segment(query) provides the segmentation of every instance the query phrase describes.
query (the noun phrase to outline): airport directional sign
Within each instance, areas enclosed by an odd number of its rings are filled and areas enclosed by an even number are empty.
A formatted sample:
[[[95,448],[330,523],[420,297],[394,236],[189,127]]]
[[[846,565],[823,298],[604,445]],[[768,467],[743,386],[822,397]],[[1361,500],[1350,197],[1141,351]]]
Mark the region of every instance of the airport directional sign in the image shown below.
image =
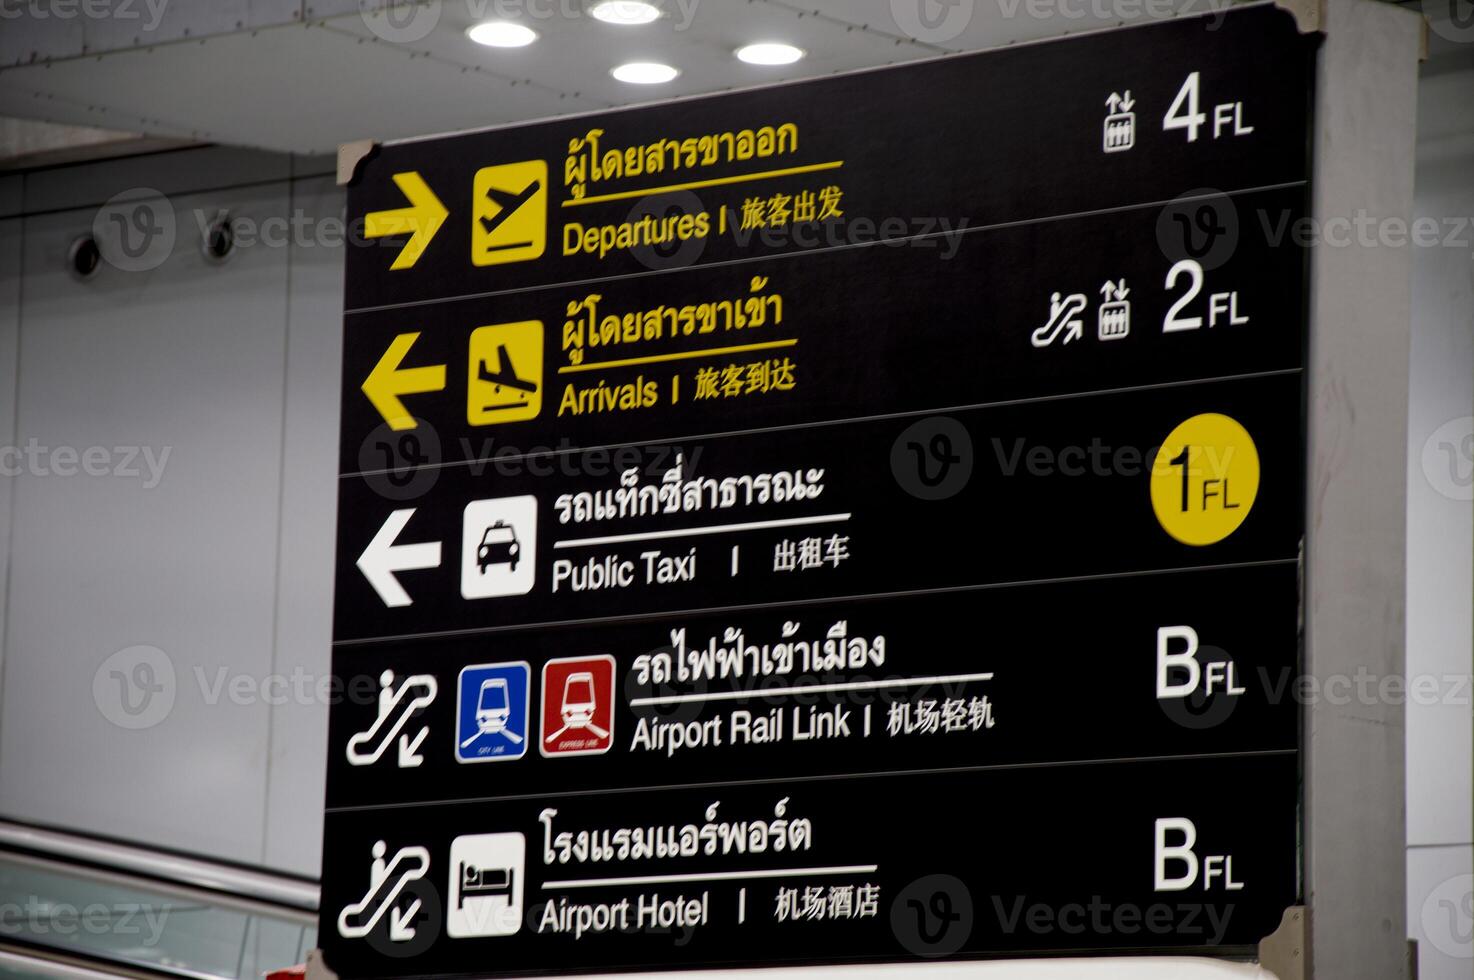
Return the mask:
[[[333,661],[320,944],[343,980],[398,980],[1139,952],[1244,957],[1300,902],[1300,559],[1304,546],[1307,257],[1293,233],[1309,213],[1316,40],[1267,3],[1131,28],[664,104],[376,147],[357,167],[347,208],[361,234],[347,257]]]
[[[1265,191],[1189,195],[1165,207],[1156,204],[1073,219],[953,233],[903,246],[876,244],[692,270],[676,275],[627,278],[365,313],[350,318],[354,341],[346,351],[341,472],[352,473],[415,465],[414,449],[433,437],[437,462],[451,462],[905,412],[933,411],[980,403],[1297,368],[1303,356],[1296,326],[1304,311],[1302,251],[1285,243],[1286,227],[1307,213],[1304,184]],[[1214,247],[1196,232],[1199,223],[1225,229]]]
[[[383,474],[340,480],[336,637],[340,642],[695,609],[1116,574],[1244,561],[1295,560],[1299,555],[1302,442],[1297,424],[1285,425],[1284,410],[1298,411],[1300,378],[1294,373],[1001,405],[946,413],[774,430],[527,459],[518,457],[431,470],[411,499],[387,499]],[[502,525],[516,535],[516,550],[493,554],[485,547]],[[397,573],[391,585],[377,571],[383,567]]]
[[[1261,11],[1196,17],[1047,44],[1036,44],[622,111],[383,146],[359,166],[353,215],[368,215],[369,247],[349,249],[345,304],[350,312],[472,295],[492,296],[534,288],[809,252],[865,241],[907,239],[1165,202],[1193,190],[1233,191],[1305,181],[1314,44],[1298,33],[1287,12]],[[434,225],[440,200],[449,216],[434,235],[377,237],[387,224],[407,233],[415,219],[407,199]]]

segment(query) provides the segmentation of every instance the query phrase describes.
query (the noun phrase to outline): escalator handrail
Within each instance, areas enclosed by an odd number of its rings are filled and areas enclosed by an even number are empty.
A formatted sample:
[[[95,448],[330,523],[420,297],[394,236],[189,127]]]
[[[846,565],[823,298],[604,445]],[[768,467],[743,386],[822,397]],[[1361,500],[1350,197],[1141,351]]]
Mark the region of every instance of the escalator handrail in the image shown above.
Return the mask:
[[[78,955],[13,940],[0,941],[0,967],[60,980],[220,980],[184,970],[157,970],[93,955]]]
[[[237,867],[196,858],[0,820],[0,848],[53,856],[60,859],[134,874],[149,878],[306,911],[315,911],[319,908],[320,888],[315,883],[262,871]]]

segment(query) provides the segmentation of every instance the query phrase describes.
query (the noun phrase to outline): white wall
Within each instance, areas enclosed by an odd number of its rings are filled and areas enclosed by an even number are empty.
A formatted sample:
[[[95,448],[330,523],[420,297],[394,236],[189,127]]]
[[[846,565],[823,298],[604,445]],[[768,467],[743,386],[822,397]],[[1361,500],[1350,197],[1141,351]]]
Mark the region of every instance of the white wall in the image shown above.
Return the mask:
[[[21,218],[6,216],[19,214],[22,183],[19,177],[0,178],[0,444],[14,444],[16,363],[19,322],[21,263]],[[9,542],[10,538],[12,489],[10,480],[0,476],[0,706],[3,702],[5,660],[3,639],[6,622]]]
[[[1441,697],[1411,699],[1407,709],[1408,870],[1409,929],[1419,941],[1421,980],[1468,980],[1474,955],[1474,924],[1469,915],[1474,880],[1474,713],[1467,684],[1474,666],[1474,445],[1474,227],[1466,223],[1474,219],[1474,44],[1446,45],[1435,31],[1435,48],[1420,89],[1417,214],[1438,221],[1447,233],[1460,229],[1457,243],[1416,249],[1409,424],[1407,655],[1409,678],[1435,678]]]
[[[307,676],[322,677],[329,669],[337,461],[342,335],[341,327],[343,267],[341,247],[304,244],[291,252],[288,303],[282,490],[279,529],[274,671],[287,676],[300,669]],[[319,873],[321,822],[326,764],[327,712],[321,704],[295,700],[272,711],[264,860],[267,864]],[[296,181],[292,186],[293,208],[320,221],[341,219],[344,195],[329,176]]]
[[[271,677],[324,676],[329,656],[341,298],[341,253],[322,245],[257,242],[216,266],[201,257],[198,214],[230,213],[253,222],[303,213],[310,231],[341,211],[342,195],[327,178],[295,179],[291,159],[213,148],[27,174],[20,190],[24,219],[0,220],[0,380],[19,364],[0,401],[0,433],[6,446],[108,450],[102,469],[118,468],[136,448],[163,465],[155,487],[144,464],[139,476],[57,473],[73,465],[54,457],[0,483],[0,545],[9,534],[0,715],[0,815],[89,831],[317,875],[326,709],[269,682]],[[105,264],[94,279],[79,283],[65,267],[68,248],[110,196],[139,186],[162,190],[176,222],[176,245],[157,268],[131,272]],[[129,684],[138,717],[122,712],[120,698],[141,665],[153,669],[154,701]],[[113,655],[142,646],[156,653]]]

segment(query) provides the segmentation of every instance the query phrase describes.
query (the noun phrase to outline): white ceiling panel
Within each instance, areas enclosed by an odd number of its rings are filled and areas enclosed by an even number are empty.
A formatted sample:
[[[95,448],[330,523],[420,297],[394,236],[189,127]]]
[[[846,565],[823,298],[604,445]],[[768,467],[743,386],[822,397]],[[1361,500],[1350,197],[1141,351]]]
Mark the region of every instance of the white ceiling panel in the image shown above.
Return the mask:
[[[0,8],[0,62],[0,66],[93,54],[304,21],[302,0],[89,0],[54,0],[48,4],[29,0],[11,0]]]
[[[0,92],[43,87],[54,99],[44,104],[63,122],[99,119],[85,108],[105,101],[111,118],[128,119],[146,114],[155,122],[150,133],[294,152],[326,152],[351,139],[400,137],[469,125],[489,125],[599,107],[597,102],[561,97],[553,92],[422,57],[398,45],[372,43],[338,31],[316,27],[282,27],[250,34],[235,34],[194,42],[10,70],[0,75]],[[25,115],[24,105],[0,98],[0,107],[9,114]]]
[[[292,19],[286,0],[223,0],[212,21],[193,15],[194,29],[213,26],[210,36],[40,61],[0,70],[0,114],[300,153],[330,153],[341,142],[362,138],[389,139],[489,126],[845,71],[1098,28],[1183,8],[1200,13],[1214,0],[666,0],[666,17],[646,27],[618,27],[593,20],[582,11],[585,0],[423,0],[384,11],[381,4],[329,0],[301,7],[301,19]],[[498,13],[509,13],[541,34],[536,44],[515,50],[482,47],[465,37],[466,27]],[[739,63],[733,51],[746,43],[777,40],[801,46],[808,56],[792,67],[764,68]],[[668,62],[682,71],[666,85],[632,86],[613,80],[610,69],[635,59]],[[106,33],[89,26],[90,34],[132,44],[115,24]],[[266,19],[278,26],[248,29]]]
[[[775,0],[786,6],[801,7],[819,15],[918,40],[946,52],[969,51],[1138,23],[1185,14],[1205,14],[1231,6],[1231,0]]]
[[[409,47],[432,58],[483,69],[596,100],[601,105],[624,105],[814,76],[937,55],[934,49],[767,3],[705,0],[689,23],[674,15],[642,28],[618,27],[586,18],[524,18],[541,36],[536,44],[522,49],[491,49],[472,42],[464,32],[478,21],[465,4],[445,4],[437,30]],[[807,57],[793,66],[761,67],[740,63],[734,53],[739,46],[763,40],[781,40],[804,49]],[[658,61],[674,65],[682,74],[672,83],[649,86],[630,85],[612,80],[610,70],[629,61]],[[356,16],[328,21],[329,29],[371,36],[370,26]]]

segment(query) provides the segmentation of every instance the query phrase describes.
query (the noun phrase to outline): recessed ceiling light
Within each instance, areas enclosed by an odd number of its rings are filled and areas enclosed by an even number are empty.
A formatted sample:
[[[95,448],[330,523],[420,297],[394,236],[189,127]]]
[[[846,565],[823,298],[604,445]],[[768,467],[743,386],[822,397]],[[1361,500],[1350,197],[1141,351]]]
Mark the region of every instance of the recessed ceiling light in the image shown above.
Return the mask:
[[[652,3],[641,0],[601,0],[590,9],[590,14],[598,20],[612,24],[630,26],[648,24],[658,19],[661,14],[659,8]]]
[[[636,62],[617,66],[612,72],[613,77],[620,81],[633,84],[659,84],[671,81],[679,75],[679,71],[670,65],[647,62]]]
[[[755,65],[771,66],[792,64],[800,60],[804,55],[804,50],[788,44],[764,42],[748,45],[737,50],[736,56],[744,62]]]
[[[489,21],[472,26],[466,33],[472,41],[483,45],[504,48],[515,48],[530,45],[539,38],[537,32],[520,24],[504,21]]]

